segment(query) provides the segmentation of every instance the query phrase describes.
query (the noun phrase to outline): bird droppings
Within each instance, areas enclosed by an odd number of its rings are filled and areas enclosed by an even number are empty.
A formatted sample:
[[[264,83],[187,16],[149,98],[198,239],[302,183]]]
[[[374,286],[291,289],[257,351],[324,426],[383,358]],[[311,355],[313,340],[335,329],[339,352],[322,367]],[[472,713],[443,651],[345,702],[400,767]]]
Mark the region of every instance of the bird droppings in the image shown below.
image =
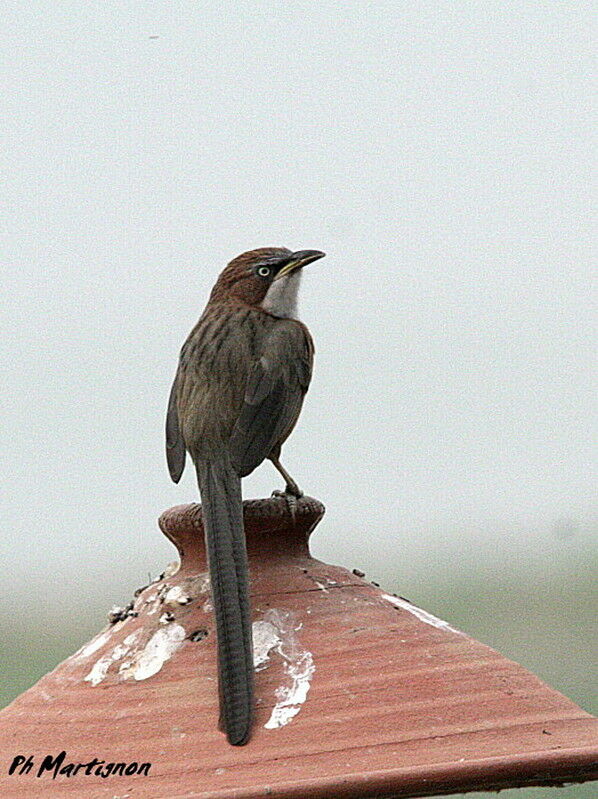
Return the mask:
[[[211,586],[209,573],[204,573],[195,578],[194,593],[209,594],[202,606],[203,612],[209,613],[213,610],[213,606],[210,594],[211,590]]]
[[[125,610],[122,606],[113,605],[111,609],[107,615],[108,623],[113,624],[119,621],[123,618],[123,614]]]
[[[81,660],[92,655],[102,647],[110,639],[111,632],[108,630],[96,636],[89,642],[78,650],[72,657],[73,660]]]
[[[267,667],[270,659],[269,655],[271,650],[279,648],[282,643],[278,629],[271,621],[260,620],[253,623],[252,627],[253,647],[253,661],[255,670],[260,671]]]
[[[166,565],[165,569],[160,576],[159,579],[160,580],[166,579],[172,577],[177,574],[180,568],[180,561],[173,561]]]
[[[138,681],[147,679],[160,671],[165,662],[171,658],[174,653],[182,644],[186,636],[184,628],[177,624],[171,624],[154,633],[136,659],[136,662],[131,664],[133,678]]]
[[[170,659],[176,650],[180,647],[186,636],[184,628],[178,624],[171,623],[166,626],[157,630],[142,647],[137,646],[143,631],[138,630],[125,638],[123,642],[115,647],[99,659],[83,679],[95,687],[106,678],[112,665],[121,662],[117,674],[123,679],[144,680],[158,673],[166,661]]]
[[[192,601],[192,597],[185,592],[181,586],[174,586],[167,591],[163,599],[163,604],[177,605],[184,605],[188,604]]]
[[[308,577],[315,585],[319,590],[326,592],[329,590],[327,586],[313,575],[309,573]],[[324,578],[330,585],[331,580],[327,577]]]
[[[197,642],[202,640],[208,636],[208,630],[205,628],[200,628],[189,635],[188,638],[190,641]]]
[[[402,598],[387,594],[383,594],[382,598],[397,607],[406,610],[423,622],[437,628],[446,630],[463,635],[461,631],[453,627],[447,622],[412,604],[408,601]]]
[[[284,668],[291,681],[290,686],[280,686],[275,693],[277,702],[267,723],[263,726],[267,729],[277,729],[289,723],[299,712],[307,697],[315,668],[312,653],[305,651],[301,656],[296,656],[293,661],[285,663]]]
[[[162,603],[163,594],[165,589],[164,590],[164,586],[158,593],[152,594],[143,600],[142,604],[146,606],[146,615],[152,615],[156,613],[160,607]]]
[[[264,725],[266,729],[277,729],[289,723],[299,712],[307,697],[315,667],[312,654],[301,647],[296,634],[302,625],[296,623],[291,612],[271,608],[265,613],[263,619],[252,623],[254,657],[254,667],[257,672],[269,666],[271,653],[277,653],[282,659],[286,683],[278,687],[275,692],[276,702],[268,722]]]
[[[110,624],[114,624],[120,621],[123,621],[130,617],[136,617],[140,614],[134,610],[134,600],[131,600],[125,607],[113,606],[108,615],[108,620]]]
[[[104,680],[111,665],[123,659],[129,652],[138,639],[141,631],[138,630],[125,638],[123,642],[115,647],[109,652],[100,658],[93,666],[89,673],[84,677],[84,681],[88,682],[94,687]]]

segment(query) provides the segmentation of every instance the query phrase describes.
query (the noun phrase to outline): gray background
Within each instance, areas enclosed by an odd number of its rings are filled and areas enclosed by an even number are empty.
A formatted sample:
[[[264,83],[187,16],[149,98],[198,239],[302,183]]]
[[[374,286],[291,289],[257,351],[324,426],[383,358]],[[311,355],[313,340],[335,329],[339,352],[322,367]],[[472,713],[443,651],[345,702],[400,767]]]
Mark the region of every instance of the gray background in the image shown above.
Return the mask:
[[[155,519],[165,507],[197,498],[191,469],[178,487],[170,483],[163,458],[163,416],[180,344],[199,315],[216,275],[231,256],[260,245],[323,249],[329,256],[306,270],[300,307],[318,347],[314,378],[302,417],[282,459],[304,489],[325,501],[329,511],[312,543],[315,555],[365,572],[527,665],[590,710],[594,702],[590,648],[591,590],[597,556],[595,470],[590,454],[593,391],[590,187],[590,3],[581,2],[237,2],[2,2],[2,214],[1,463],[3,695],[6,702],[103,625],[107,609],[161,571],[174,553],[157,531]],[[269,463],[245,481],[245,496],[267,495],[281,483]],[[567,789],[569,796],[590,796],[587,787]]]

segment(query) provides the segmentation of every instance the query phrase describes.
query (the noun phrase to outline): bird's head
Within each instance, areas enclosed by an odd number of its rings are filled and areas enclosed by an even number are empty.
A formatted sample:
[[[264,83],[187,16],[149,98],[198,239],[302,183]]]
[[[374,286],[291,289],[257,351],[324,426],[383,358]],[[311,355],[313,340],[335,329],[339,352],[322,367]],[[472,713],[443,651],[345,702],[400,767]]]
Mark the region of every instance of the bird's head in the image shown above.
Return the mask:
[[[227,265],[220,275],[211,295],[211,300],[220,299],[227,295],[231,295],[252,306],[260,307],[277,316],[293,316],[296,309],[296,297],[302,267],[320,258],[324,257],[325,253],[315,250],[304,250],[293,252],[286,248],[277,248],[272,247],[251,250],[236,257]]]

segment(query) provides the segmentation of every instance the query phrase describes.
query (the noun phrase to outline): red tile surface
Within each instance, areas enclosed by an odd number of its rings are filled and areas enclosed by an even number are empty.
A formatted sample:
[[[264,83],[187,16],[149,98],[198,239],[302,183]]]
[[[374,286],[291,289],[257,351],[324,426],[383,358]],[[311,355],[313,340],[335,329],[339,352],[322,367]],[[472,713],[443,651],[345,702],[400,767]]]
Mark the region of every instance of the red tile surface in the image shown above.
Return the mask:
[[[0,713],[0,796],[17,799],[33,797],[159,799],[343,798],[403,797],[598,778],[598,721],[511,660],[399,600],[399,608],[383,592],[346,570],[310,558],[306,540],[324,511],[316,500],[303,498],[293,520],[283,499],[245,502],[246,528],[251,565],[253,614],[256,621],[278,620],[289,634],[280,651],[271,650],[266,667],[256,673],[257,708],[252,739],[244,748],[229,747],[218,730],[214,633],[205,578],[206,570],[199,505],[179,506],[163,515],[160,526],[181,552],[181,569],[175,574],[145,588],[135,601],[137,615],[108,627],[96,652],[73,655]],[[149,777],[34,776],[44,754],[56,754],[66,749],[66,762],[87,762],[95,757],[111,762],[151,762]],[[142,680],[118,672],[128,660],[134,669],[149,640],[159,629],[183,627],[186,635],[208,631],[200,641],[185,639],[157,673]],[[290,687],[289,660],[306,657],[309,652],[315,666],[304,703],[296,703],[297,713],[284,727],[267,729],[280,687]],[[7,776],[8,767],[16,754],[33,754],[37,761],[29,774]],[[84,680],[98,661],[113,655],[103,679],[95,686]],[[189,603],[164,603],[167,590],[180,586]]]

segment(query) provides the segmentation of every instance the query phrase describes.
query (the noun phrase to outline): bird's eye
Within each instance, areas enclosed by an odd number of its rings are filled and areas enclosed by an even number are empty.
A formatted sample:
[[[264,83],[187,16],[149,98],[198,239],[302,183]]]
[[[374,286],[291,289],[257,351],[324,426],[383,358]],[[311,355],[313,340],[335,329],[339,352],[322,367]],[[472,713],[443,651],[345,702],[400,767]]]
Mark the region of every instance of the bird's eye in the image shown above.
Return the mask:
[[[258,268],[257,273],[262,277],[267,277],[270,273],[270,268],[266,266],[262,266]]]

